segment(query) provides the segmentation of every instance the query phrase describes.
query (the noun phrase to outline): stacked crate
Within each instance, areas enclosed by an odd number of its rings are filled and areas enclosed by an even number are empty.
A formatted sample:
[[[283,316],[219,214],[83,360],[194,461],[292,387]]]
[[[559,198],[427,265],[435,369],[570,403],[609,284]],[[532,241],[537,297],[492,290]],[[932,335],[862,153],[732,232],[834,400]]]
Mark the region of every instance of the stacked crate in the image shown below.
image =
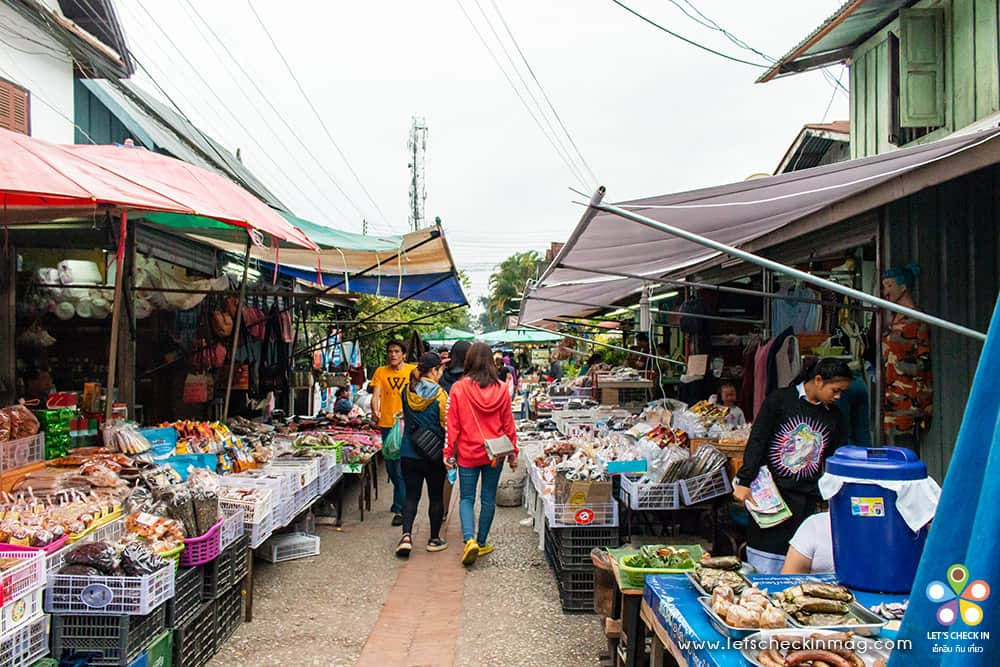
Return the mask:
[[[545,532],[545,552],[547,560],[554,570],[563,611],[569,613],[594,613],[594,568],[589,554],[593,548],[618,546],[620,542],[617,527],[567,527],[553,528],[546,525]]]

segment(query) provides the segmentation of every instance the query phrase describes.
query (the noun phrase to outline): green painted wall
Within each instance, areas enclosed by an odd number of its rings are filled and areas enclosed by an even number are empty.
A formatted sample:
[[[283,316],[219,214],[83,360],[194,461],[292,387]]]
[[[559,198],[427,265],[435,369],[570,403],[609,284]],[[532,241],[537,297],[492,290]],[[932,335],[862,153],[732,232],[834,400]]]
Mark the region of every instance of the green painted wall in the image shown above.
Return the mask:
[[[945,10],[945,124],[943,128],[919,140],[921,142],[933,140],[960,129],[1000,109],[1000,68],[998,64],[998,0],[922,0],[914,8],[941,8]],[[891,151],[899,147],[889,142],[891,104],[890,93],[888,33],[900,34],[900,22],[898,18],[854,51],[850,72],[850,113],[852,158],[864,157]]]
[[[121,143],[127,138],[133,138],[137,144],[142,144],[133,135],[79,80],[74,80],[74,120],[76,125],[74,143],[79,144],[90,144],[92,139],[95,144],[110,144]],[[85,131],[86,135],[81,130]]]

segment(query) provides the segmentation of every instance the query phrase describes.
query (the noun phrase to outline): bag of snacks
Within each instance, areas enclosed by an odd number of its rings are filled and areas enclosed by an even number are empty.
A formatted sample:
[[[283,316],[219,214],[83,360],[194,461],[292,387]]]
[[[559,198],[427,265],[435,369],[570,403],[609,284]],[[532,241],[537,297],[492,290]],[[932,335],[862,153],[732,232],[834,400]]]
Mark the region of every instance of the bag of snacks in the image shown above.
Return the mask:
[[[65,562],[69,565],[80,565],[95,568],[104,574],[112,575],[118,566],[117,550],[111,545],[105,542],[92,542],[82,544],[67,552],[65,556]]]
[[[125,545],[121,553],[121,568],[127,576],[139,576],[155,572],[168,565],[169,561],[153,552],[146,544],[140,541],[134,541]]]
[[[7,414],[9,421],[9,440],[15,440],[31,436],[37,434],[40,429],[40,424],[35,416],[23,403],[19,403],[4,409]]]

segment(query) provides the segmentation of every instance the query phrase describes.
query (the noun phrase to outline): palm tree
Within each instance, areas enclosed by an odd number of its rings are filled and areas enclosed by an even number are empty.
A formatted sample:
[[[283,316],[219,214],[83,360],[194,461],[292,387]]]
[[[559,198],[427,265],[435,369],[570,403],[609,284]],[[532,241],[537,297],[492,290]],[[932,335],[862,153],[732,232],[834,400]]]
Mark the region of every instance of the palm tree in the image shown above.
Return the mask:
[[[506,320],[506,311],[513,300],[520,298],[529,279],[535,278],[538,265],[541,259],[538,253],[534,250],[520,253],[515,253],[503,261],[489,279],[489,294],[484,304],[491,323],[494,327],[499,328],[503,326]]]

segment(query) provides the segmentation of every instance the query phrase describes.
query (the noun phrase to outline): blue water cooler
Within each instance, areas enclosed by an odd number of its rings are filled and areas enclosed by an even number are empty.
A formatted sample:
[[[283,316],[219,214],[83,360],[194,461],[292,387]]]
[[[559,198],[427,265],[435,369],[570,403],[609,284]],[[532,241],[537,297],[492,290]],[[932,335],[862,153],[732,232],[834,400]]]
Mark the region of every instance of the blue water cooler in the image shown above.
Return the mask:
[[[926,466],[912,450],[895,447],[870,449],[845,445],[826,461],[826,472],[849,479],[829,501],[836,575],[841,584],[861,590],[885,593],[910,593],[927,535],[927,525],[917,532],[911,530],[896,508],[897,493],[874,482],[884,481],[891,482],[923,480],[927,478]]]

